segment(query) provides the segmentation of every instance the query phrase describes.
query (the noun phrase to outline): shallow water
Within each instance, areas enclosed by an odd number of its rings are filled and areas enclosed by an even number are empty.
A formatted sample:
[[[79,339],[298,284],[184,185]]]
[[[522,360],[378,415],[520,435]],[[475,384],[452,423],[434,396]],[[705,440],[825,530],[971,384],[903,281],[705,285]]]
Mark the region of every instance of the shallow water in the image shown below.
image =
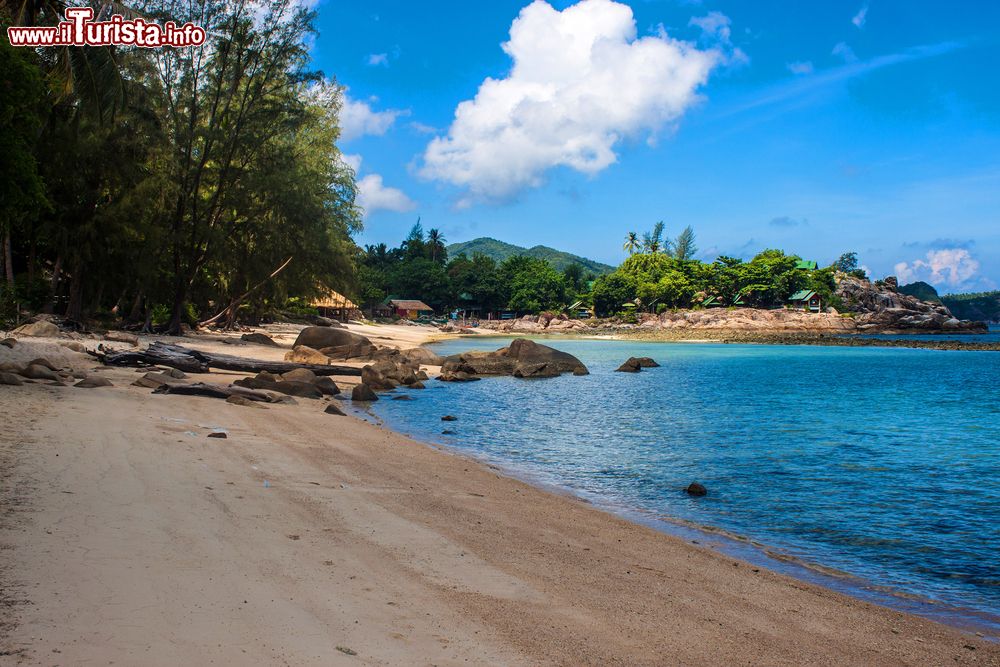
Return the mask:
[[[719,528],[755,540],[792,557],[859,576],[870,584],[983,613],[1000,620],[1000,353],[881,348],[647,343],[583,340],[543,341],[577,356],[592,370],[590,376],[535,380],[496,377],[462,385],[430,381],[427,390],[410,392],[416,401],[379,401],[373,409],[392,427],[415,436],[461,449],[605,504]],[[637,374],[615,373],[614,369],[628,356],[651,356],[663,365]],[[438,352],[500,348],[507,339],[458,340],[439,346]],[[711,491],[706,498],[690,498],[680,490],[697,479]],[[455,423],[440,422],[444,413],[459,417]],[[445,427],[458,432],[453,437],[440,434]]]

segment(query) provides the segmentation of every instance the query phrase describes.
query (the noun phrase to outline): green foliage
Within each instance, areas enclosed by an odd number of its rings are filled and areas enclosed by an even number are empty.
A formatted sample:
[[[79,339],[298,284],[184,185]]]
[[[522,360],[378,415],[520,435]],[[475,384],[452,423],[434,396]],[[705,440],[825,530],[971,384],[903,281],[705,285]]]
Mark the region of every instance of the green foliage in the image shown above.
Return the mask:
[[[592,293],[593,303],[596,315],[600,317],[606,317],[620,311],[624,303],[633,301],[638,296],[638,281],[633,276],[617,271],[609,275],[602,276],[595,281]]]
[[[550,309],[559,310],[566,305],[566,285],[561,274],[554,269],[548,262],[539,259],[523,257],[514,257],[506,261],[499,269],[510,278],[511,293],[508,304],[509,308],[518,312],[535,313]]]
[[[910,284],[899,286],[898,291],[903,294],[913,296],[924,301],[938,303],[942,302],[941,298],[935,288],[931,285],[922,281],[918,281]]]
[[[961,319],[994,322],[1000,322],[1000,291],[960,294],[951,294],[942,296],[941,300],[955,316]]]

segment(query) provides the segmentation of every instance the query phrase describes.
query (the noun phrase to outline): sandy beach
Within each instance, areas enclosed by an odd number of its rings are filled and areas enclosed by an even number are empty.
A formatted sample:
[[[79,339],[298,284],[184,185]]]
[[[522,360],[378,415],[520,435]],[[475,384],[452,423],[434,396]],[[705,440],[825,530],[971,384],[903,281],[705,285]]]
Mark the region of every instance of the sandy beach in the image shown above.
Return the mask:
[[[35,383],[0,388],[0,663],[15,665],[164,664],[579,665],[1000,665],[1000,646],[969,633],[859,600],[784,576],[596,510],[581,500],[540,490],[463,456],[425,445],[353,416],[325,414],[326,400],[299,399],[297,405],[238,406],[211,398],[154,394],[134,385],[135,369],[101,367],[91,358],[40,339],[23,339],[9,354],[40,356],[110,380],[115,386],[90,389]],[[430,340],[428,327],[350,327],[379,343],[410,347]],[[221,337],[191,337],[182,342],[191,347],[278,360],[288,349],[224,343]],[[191,379],[227,383],[241,374],[214,371]],[[287,345],[297,329],[269,331]],[[358,379],[333,377],[345,389]]]

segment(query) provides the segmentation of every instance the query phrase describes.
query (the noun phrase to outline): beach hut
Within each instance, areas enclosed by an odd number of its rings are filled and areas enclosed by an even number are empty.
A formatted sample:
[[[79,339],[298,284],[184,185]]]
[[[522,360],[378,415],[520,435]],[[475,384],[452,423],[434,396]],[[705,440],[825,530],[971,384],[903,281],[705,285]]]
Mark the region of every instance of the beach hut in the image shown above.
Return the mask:
[[[333,290],[329,290],[324,294],[314,299],[310,302],[310,306],[317,309],[320,316],[336,319],[342,321],[347,321],[353,311],[358,311],[358,306],[345,296]]]
[[[821,299],[815,291],[809,290],[800,290],[789,297],[789,304],[792,308],[806,310],[812,312],[820,312],[821,308]]]
[[[416,319],[421,316],[433,316],[433,309],[422,301],[414,299],[390,299],[389,304],[393,310],[396,316],[405,319]]]
[[[799,260],[794,268],[800,270],[814,271],[818,269],[818,265],[816,261],[806,260]]]

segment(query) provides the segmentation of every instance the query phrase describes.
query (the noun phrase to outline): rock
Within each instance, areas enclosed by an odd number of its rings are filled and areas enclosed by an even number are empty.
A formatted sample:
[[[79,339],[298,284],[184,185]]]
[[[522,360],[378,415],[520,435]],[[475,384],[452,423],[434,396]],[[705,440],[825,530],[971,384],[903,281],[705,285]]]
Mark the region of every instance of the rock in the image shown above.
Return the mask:
[[[14,330],[12,333],[19,336],[42,337],[58,337],[62,334],[58,326],[51,322],[43,320],[34,323],[26,324]]]
[[[447,381],[458,381],[458,374],[477,375],[513,375],[517,377],[554,377],[562,373],[570,372],[576,375],[585,375],[589,373],[585,365],[572,355],[526,339],[519,339],[512,342],[508,347],[492,352],[471,352],[447,357],[442,365],[442,374],[439,379]]]
[[[106,378],[98,376],[90,376],[74,384],[74,387],[86,388],[109,387],[114,385]]]
[[[0,385],[7,385],[18,386],[23,384],[23,381],[16,375],[12,373],[0,371]]]
[[[17,344],[17,340],[14,338],[6,338],[0,341],[0,345],[10,348],[12,348]]]
[[[455,371],[451,372],[442,372],[437,379],[446,382],[469,382],[481,380],[481,378],[462,371]]]
[[[343,324],[337,320],[321,316],[315,316],[311,318],[312,322],[318,326],[327,327],[340,328],[344,328]]]
[[[281,374],[281,380],[286,381],[294,381],[310,383],[316,383],[317,377],[315,373],[308,369],[302,369],[300,368]]]
[[[616,369],[616,372],[625,372],[636,373],[640,371],[642,367],[636,358],[632,357],[625,361],[620,367]]]
[[[322,377],[318,377],[313,383],[321,392],[323,395],[330,396],[338,395],[341,391],[338,385],[329,377],[324,376]]]
[[[445,435],[452,435],[456,434],[456,431],[450,429],[446,429],[441,431],[441,433]]]
[[[697,482],[693,482],[686,487],[685,491],[688,495],[696,497],[701,497],[706,496],[708,492],[705,486]]]
[[[207,435],[208,438],[212,438],[227,439],[228,437],[227,433],[220,431],[213,431]]]
[[[174,378],[166,373],[147,372],[143,376],[132,383],[135,386],[139,386],[156,389],[171,382]]]
[[[336,404],[330,403],[325,407],[324,411],[326,414],[330,414],[340,416],[346,416],[346,413],[341,410]]]
[[[184,379],[188,376],[182,371],[177,368],[167,368],[163,369],[162,373],[172,378],[177,379]]]
[[[308,382],[292,381],[281,380],[277,382],[257,376],[252,378],[244,378],[231,383],[235,386],[251,389],[256,389],[276,392],[292,396],[308,398],[321,398],[323,395],[319,388]]]
[[[246,342],[274,347],[280,346],[271,337],[265,334],[257,332],[243,334],[240,339]]]
[[[394,388],[399,385],[395,380],[388,378],[372,365],[367,365],[362,368],[361,380],[362,378],[362,383],[374,390],[383,391],[389,390]]]
[[[304,345],[319,350],[329,347],[356,346],[371,346],[370,340],[365,337],[345,329],[330,327],[311,326],[303,329],[296,338],[294,346]]]
[[[352,390],[351,400],[365,402],[377,401],[378,397],[369,385],[362,383],[355,386]]]
[[[407,388],[414,389],[425,389],[425,385],[420,381],[416,381],[407,386],[409,387]]]
[[[441,421],[442,421],[450,422],[458,420],[456,419],[458,418],[452,415],[446,415],[441,417]]]
[[[104,334],[104,340],[125,343],[135,346],[139,346],[139,339],[136,335],[120,331],[109,331]]]
[[[331,359],[316,349],[305,345],[295,345],[291,351],[287,352],[284,356],[285,361],[307,364],[320,365],[329,365]]]
[[[660,364],[656,362],[656,361],[649,357],[639,357],[635,358],[638,362],[641,368],[649,368],[660,367]]]
[[[61,370],[48,360],[48,359],[40,357],[41,358],[36,358],[30,361],[28,365],[38,365],[43,366],[53,371]]]
[[[245,407],[255,407],[264,408],[264,406],[260,405],[258,401],[254,401],[242,396],[233,394],[226,399],[226,402],[232,404]]]
[[[66,341],[64,342],[60,342],[60,345],[66,348],[79,353],[86,353],[87,349],[85,345],[77,341]]]
[[[48,367],[34,363],[30,363],[21,373],[22,376],[33,379],[37,379],[57,381],[57,382],[61,380],[60,376]]]
[[[423,347],[418,347],[402,351],[402,356],[408,360],[421,365],[436,366],[440,366],[444,363],[444,358],[427,348]]]
[[[393,397],[392,400],[397,401],[407,401],[414,400],[412,396],[406,395],[399,395]]]

